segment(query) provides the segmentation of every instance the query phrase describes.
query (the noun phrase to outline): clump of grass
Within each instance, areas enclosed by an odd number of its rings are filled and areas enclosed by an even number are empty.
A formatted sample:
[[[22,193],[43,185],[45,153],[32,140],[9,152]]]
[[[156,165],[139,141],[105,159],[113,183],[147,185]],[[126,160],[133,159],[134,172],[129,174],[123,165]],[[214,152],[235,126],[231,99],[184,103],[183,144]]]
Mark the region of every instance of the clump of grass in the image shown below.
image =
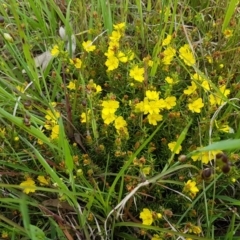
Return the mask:
[[[237,189],[239,178],[239,126],[238,105],[239,97],[238,60],[238,14],[235,1],[228,1],[216,6],[212,1],[204,2],[196,6],[194,1],[171,1],[167,2],[157,1],[101,1],[92,0],[90,4],[77,4],[71,1],[50,1],[0,1],[1,39],[0,95],[1,109],[0,139],[1,169],[1,196],[0,201],[2,213],[0,219],[1,237],[5,239],[52,239],[57,238],[72,239],[233,239],[239,230],[238,196]]]

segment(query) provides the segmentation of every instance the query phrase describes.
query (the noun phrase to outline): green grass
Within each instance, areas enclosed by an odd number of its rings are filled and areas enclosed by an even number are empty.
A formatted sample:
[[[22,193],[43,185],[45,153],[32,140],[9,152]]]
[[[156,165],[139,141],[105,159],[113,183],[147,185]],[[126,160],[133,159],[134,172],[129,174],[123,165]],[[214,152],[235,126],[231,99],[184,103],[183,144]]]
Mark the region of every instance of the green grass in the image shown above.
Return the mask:
[[[0,239],[107,239],[164,239],[231,240],[238,239],[240,234],[239,197],[239,181],[240,177],[239,162],[240,131],[239,126],[239,24],[238,1],[188,1],[114,0],[68,1],[41,0],[29,1],[0,1],[0,15],[3,19],[0,25],[0,153],[1,160],[0,171],[1,178],[0,185]]]

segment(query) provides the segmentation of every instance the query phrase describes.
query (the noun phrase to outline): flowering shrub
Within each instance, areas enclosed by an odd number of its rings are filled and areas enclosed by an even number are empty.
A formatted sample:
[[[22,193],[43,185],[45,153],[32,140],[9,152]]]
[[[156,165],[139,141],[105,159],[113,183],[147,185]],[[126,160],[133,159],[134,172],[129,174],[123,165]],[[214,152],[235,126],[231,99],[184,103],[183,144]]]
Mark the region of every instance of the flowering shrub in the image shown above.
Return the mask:
[[[212,1],[206,10],[192,4],[171,2],[163,4],[158,1],[142,1],[140,7],[129,2],[130,8],[110,4],[108,14],[99,14],[95,8],[103,9],[102,3],[91,4],[86,6],[86,15],[83,19],[92,18],[88,26],[75,26],[76,22],[68,23],[59,29],[59,37],[45,37],[37,52],[46,45],[46,51],[34,58],[35,43],[30,34],[48,34],[55,32],[56,24],[49,21],[40,32],[30,29],[43,23],[36,12],[28,16],[24,7],[31,8],[32,4],[15,6],[22,19],[29,19],[25,23],[11,22],[17,13],[13,12],[8,24],[2,33],[4,38],[3,55],[12,54],[13,59],[1,63],[1,104],[0,150],[3,160],[3,184],[10,184],[14,203],[20,189],[33,209],[39,207],[39,222],[33,220],[43,228],[60,226],[58,233],[65,234],[67,238],[83,238],[100,237],[129,238],[133,236],[139,239],[176,239],[180,237],[187,239],[199,239],[203,236],[210,237],[223,219],[229,219],[230,211],[238,216],[233,206],[237,205],[235,201],[239,195],[235,189],[240,178],[238,145],[229,143],[206,146],[221,140],[239,138],[238,93],[240,88],[238,76],[238,43],[235,30],[238,12],[236,11],[228,27],[222,18],[222,9],[211,13]],[[239,229],[239,220],[228,221],[228,229]],[[82,8],[81,3],[78,7],[70,5],[66,10],[73,15]],[[21,34],[11,36],[4,32],[16,26]],[[57,6],[52,9],[63,20]],[[45,9],[40,16],[45,16],[51,11]],[[12,191],[12,184],[17,184],[19,189]],[[24,209],[25,199],[18,209]],[[17,229],[27,235],[22,226]],[[120,11],[110,19],[115,10]],[[17,47],[20,42],[22,47],[19,52]],[[9,168],[24,171],[8,171]],[[49,215],[48,224],[43,221]],[[10,204],[11,210],[18,207]],[[71,210],[65,219],[66,210]],[[11,176],[19,177],[11,180]],[[214,225],[211,230],[209,223]],[[30,223],[28,219],[23,224]]]

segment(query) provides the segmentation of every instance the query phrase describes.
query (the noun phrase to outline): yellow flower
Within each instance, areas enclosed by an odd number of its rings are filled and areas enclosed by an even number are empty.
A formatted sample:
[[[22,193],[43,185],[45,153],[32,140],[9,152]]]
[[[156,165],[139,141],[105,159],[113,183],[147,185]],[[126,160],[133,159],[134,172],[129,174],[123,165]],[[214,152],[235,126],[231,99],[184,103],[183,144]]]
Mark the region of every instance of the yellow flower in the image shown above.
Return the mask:
[[[142,169],[142,173],[145,175],[149,175],[151,170],[151,167],[145,167]]]
[[[136,112],[144,112],[144,114],[147,114],[148,112],[149,107],[148,100],[147,98],[144,98],[144,102],[142,101],[136,104],[136,107],[135,105]],[[146,106],[145,102],[147,102],[147,104]],[[147,106],[147,110],[145,107]]]
[[[201,109],[204,105],[203,101],[202,103],[202,98],[198,98],[197,100],[193,101],[193,102],[188,104],[189,111],[190,110],[193,112],[200,113],[201,111]]]
[[[108,58],[113,57],[115,55],[115,51],[111,50],[111,48],[108,48],[108,51],[103,54]]]
[[[154,125],[156,126],[158,121],[161,121],[163,118],[163,116],[157,113],[151,113],[153,114],[148,114],[147,118],[149,123],[149,124]]]
[[[137,66],[136,66],[130,70],[130,77],[139,82],[143,82],[144,78],[144,68],[140,68]]]
[[[100,85],[94,84],[94,86],[96,90],[96,94],[99,93],[101,93],[102,89]]]
[[[132,50],[128,50],[126,53],[127,57],[128,57],[128,61],[130,61],[134,59],[134,52]]]
[[[38,138],[37,142],[39,145],[43,145],[43,141],[39,139]]]
[[[211,65],[213,63],[213,59],[212,56],[206,56],[206,58]]]
[[[189,87],[185,90],[184,89],[184,94],[189,95],[190,95],[196,91],[197,87],[197,86],[194,81],[191,81],[191,86],[187,86]]]
[[[128,57],[121,51],[119,51],[117,55],[117,59],[118,58],[120,62],[126,63],[128,61]]]
[[[57,120],[60,116],[60,112],[59,111],[55,111],[54,109],[53,113],[49,108],[46,112],[48,114],[45,115],[45,119],[50,120]]]
[[[151,239],[152,240],[162,240],[162,238],[158,235],[156,234],[155,233]]]
[[[118,31],[113,31],[110,37],[108,38],[112,41],[110,42],[119,42],[119,41],[121,37],[121,33]]]
[[[178,142],[173,141],[175,142],[172,142],[168,143],[168,146],[172,153],[173,151],[175,154],[179,154],[182,149],[182,147],[183,146],[179,145],[176,150],[175,147],[177,143]]]
[[[192,75],[191,74],[191,79],[197,81],[197,82],[201,82],[201,86],[203,87],[204,91],[209,91],[210,89],[209,83],[207,79],[201,76],[200,74],[196,73]],[[192,84],[193,86],[193,81],[191,82]],[[195,86],[196,86],[196,85],[194,82]]]
[[[170,96],[172,97],[168,97],[164,100],[165,102],[165,108],[168,109],[168,110],[173,108],[176,104],[176,97],[174,96]]]
[[[91,52],[95,50],[96,48],[96,46],[92,44],[92,41],[88,40],[89,41],[84,41],[82,44],[83,47],[86,52]]]
[[[209,100],[211,105],[221,105],[223,103],[223,96],[219,94],[214,95],[212,94],[209,95]],[[230,90],[228,89],[226,89],[226,85],[224,85],[219,88],[220,92],[224,95],[224,97],[226,97],[230,94]]]
[[[122,116],[120,116],[116,118],[114,124],[114,125],[117,130],[121,130],[119,129],[123,128],[127,126],[127,122],[124,120]]]
[[[74,80],[75,81],[70,81],[67,87],[68,89],[72,90],[76,90],[76,81]]]
[[[210,89],[210,88],[209,84],[207,80],[204,80],[201,85],[203,87],[204,91],[209,91]]]
[[[183,192],[188,194],[193,198],[195,197],[197,192],[199,192],[199,190],[196,186],[196,182],[191,180],[188,180],[188,182],[184,184]]]
[[[51,55],[54,57],[57,57],[60,51],[59,52],[59,47],[56,45],[55,44],[51,51]]]
[[[233,36],[233,30],[229,29],[225,29],[223,33],[224,37],[227,39]]]
[[[143,225],[151,225],[153,222],[153,218],[152,213],[148,208],[144,208],[142,212],[140,214],[140,218],[142,219]]]
[[[109,124],[114,121],[117,117],[114,113],[108,113],[106,114],[102,112],[102,117],[104,121],[104,123],[108,125]]]
[[[92,79],[91,79],[87,85],[88,93],[93,93],[94,95],[100,93],[102,90],[101,86],[96,84],[97,83],[94,83]]]
[[[115,25],[113,25],[114,29],[119,31],[120,30],[121,31],[125,29],[125,24],[126,26],[125,22],[120,23]]]
[[[222,131],[223,132],[230,133],[234,133],[234,129],[232,129],[226,122],[225,124],[220,122],[218,123],[215,119],[215,124],[218,130]]]
[[[4,138],[6,134],[6,129],[4,128],[0,128],[0,137]]]
[[[219,150],[214,150],[216,151],[211,151],[201,152],[197,153],[192,156],[191,157],[193,161],[197,161],[198,160],[202,161],[203,164],[208,164],[209,162],[210,161],[214,159],[216,154],[221,153],[223,152]]]
[[[158,100],[159,98],[159,92],[155,91],[147,90],[146,93],[146,97],[150,100]]]
[[[109,56],[105,63],[105,64],[108,68],[107,71],[111,71],[118,68],[119,64],[119,61],[117,57],[113,56]]]
[[[170,47],[169,47],[163,51],[163,53],[164,57],[163,57],[162,61],[164,65],[170,65],[176,53],[176,50],[174,48]]]
[[[60,116],[60,112],[53,110],[53,113],[52,110],[48,109],[46,112],[47,114],[45,115],[46,123],[44,126],[47,130],[51,130],[53,126],[55,126],[57,123],[57,121]]]
[[[172,36],[171,35],[167,35],[167,37],[163,40],[162,45],[162,46],[166,46],[169,45],[172,39]]]
[[[25,87],[23,86],[19,86],[19,84],[16,88],[19,92],[24,93],[25,89]]]
[[[169,77],[166,77],[165,80],[168,84],[172,85],[174,81],[173,82],[173,78]]]
[[[184,46],[179,49],[179,56],[184,62],[187,66],[193,66],[195,63],[195,59],[190,47],[188,44],[185,44]]]
[[[27,194],[29,194],[31,192],[35,192],[36,190],[35,182],[31,179],[33,178],[31,178],[30,177],[25,180],[27,181],[23,181],[20,185],[23,189],[23,192]]]
[[[149,101],[148,106],[144,106],[147,107],[146,110],[147,110],[148,107],[148,112],[150,114],[159,114],[161,106],[159,105],[159,101],[161,100],[158,100],[154,101]]]
[[[4,231],[2,231],[1,237],[4,239],[10,239],[8,238],[9,236],[8,232]]]
[[[81,59],[78,58],[74,58],[73,61],[73,63],[76,69],[80,69],[82,65],[82,63]]]
[[[102,112],[105,114],[115,113],[115,112],[119,107],[119,102],[115,100],[105,100],[107,101],[103,101],[102,104],[103,107]]]
[[[200,227],[198,226],[192,225],[191,228],[193,233],[196,234],[200,234],[202,231]]]
[[[59,134],[59,125],[55,125],[52,129],[52,132],[50,138],[53,140],[58,138]]]
[[[118,40],[113,40],[109,42],[108,52],[107,55],[108,53],[112,55],[111,51],[112,52],[115,54],[119,48],[120,44]],[[107,56],[106,53],[105,55]]]
[[[115,120],[117,118],[115,114],[116,111],[119,106],[119,102],[115,100],[106,100],[108,101],[103,101],[102,104],[103,107],[102,112],[102,117],[104,121],[105,124],[109,124]]]
[[[82,113],[80,117],[81,117],[81,121],[80,119],[81,123],[85,123],[90,120],[90,110],[88,110],[87,114],[84,112]]]
[[[191,74],[191,79],[196,81],[200,81],[201,82],[205,80],[202,76],[197,73],[196,73],[192,75]]]
[[[40,185],[44,186],[45,185],[49,185],[49,180],[48,180],[43,176],[38,176],[38,178],[37,178],[40,184]]]

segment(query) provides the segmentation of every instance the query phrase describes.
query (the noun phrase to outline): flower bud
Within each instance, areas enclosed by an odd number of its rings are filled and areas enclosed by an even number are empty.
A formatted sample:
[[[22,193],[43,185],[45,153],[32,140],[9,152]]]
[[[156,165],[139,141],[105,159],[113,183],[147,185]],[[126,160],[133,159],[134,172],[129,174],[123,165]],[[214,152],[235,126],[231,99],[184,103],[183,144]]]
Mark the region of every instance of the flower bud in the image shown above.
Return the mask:
[[[207,168],[203,170],[202,173],[202,178],[205,180],[209,179],[211,177],[212,173],[212,169],[211,168]]]
[[[230,166],[227,164],[222,167],[222,172],[226,174],[229,173],[230,169]]]
[[[180,162],[185,162],[187,160],[187,156],[185,155],[180,155],[178,159]]]
[[[6,33],[3,34],[5,40],[9,42],[13,42],[13,39],[10,34]]]
[[[4,23],[4,17],[0,15],[0,23]]]
[[[228,156],[226,154],[222,153],[218,153],[217,155],[216,153],[216,158],[219,159],[223,160],[222,161],[222,162],[227,163],[228,163]]]

